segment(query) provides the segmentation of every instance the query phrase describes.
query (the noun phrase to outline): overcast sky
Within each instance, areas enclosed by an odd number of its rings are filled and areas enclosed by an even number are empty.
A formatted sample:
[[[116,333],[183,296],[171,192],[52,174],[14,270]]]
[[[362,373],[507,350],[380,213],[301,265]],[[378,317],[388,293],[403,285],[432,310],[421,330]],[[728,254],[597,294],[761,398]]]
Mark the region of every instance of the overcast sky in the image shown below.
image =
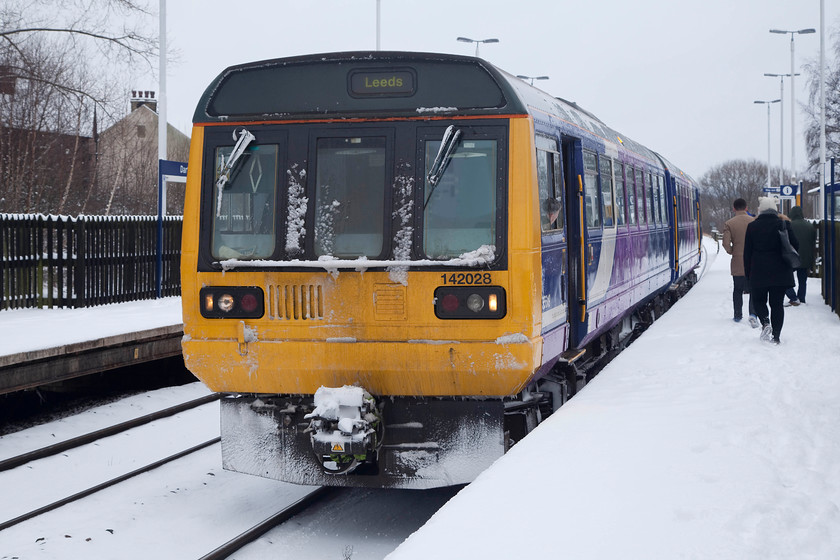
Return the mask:
[[[790,73],[790,35],[770,34],[769,29],[820,28],[820,0],[598,0],[381,0],[381,49],[421,51],[474,55],[475,45],[456,41],[457,36],[500,39],[498,44],[481,44],[479,56],[514,74],[551,77],[536,84],[553,95],[575,101],[626,136],[656,150],[699,180],[708,169],[731,159],[750,158],[767,161],[768,125],[766,106],[752,102],[779,98],[780,79],[765,77],[763,73]],[[180,59],[168,66],[168,121],[188,133],[196,103],[208,83],[228,65],[301,54],[376,49],[376,0],[251,0],[240,2],[213,0],[168,0],[168,43]],[[807,61],[819,59],[819,33],[795,37],[796,72]],[[770,128],[771,166],[779,166],[781,134],[778,103],[771,108]],[[784,109],[785,168],[791,167],[790,82],[785,78]],[[840,20],[840,0],[826,0],[827,56],[831,55],[831,37]],[[804,115],[796,110],[796,165],[805,168]],[[805,74],[796,80],[796,105],[807,101]],[[138,78],[132,88],[158,90],[153,78]]]

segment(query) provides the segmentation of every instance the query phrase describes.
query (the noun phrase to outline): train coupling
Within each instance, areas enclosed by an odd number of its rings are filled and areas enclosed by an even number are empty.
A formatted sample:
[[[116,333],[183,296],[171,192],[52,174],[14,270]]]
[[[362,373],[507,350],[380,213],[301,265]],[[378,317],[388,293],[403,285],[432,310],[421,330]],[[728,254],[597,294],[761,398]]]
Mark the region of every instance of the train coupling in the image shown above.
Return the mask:
[[[375,462],[377,451],[382,444],[384,428],[381,411],[373,397],[364,388],[353,386],[346,386],[339,388],[319,387],[314,396],[314,410],[303,417],[311,422],[306,430],[309,434],[313,451],[324,472],[331,475],[348,474],[364,463]]]

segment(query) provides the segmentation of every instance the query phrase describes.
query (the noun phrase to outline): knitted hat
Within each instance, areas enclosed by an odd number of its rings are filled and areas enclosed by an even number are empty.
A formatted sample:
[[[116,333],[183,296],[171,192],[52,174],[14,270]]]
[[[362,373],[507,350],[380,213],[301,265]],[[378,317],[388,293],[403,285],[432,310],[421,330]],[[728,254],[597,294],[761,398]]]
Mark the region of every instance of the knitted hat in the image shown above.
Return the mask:
[[[759,213],[768,210],[777,210],[777,199],[774,197],[759,197],[758,202],[759,200],[758,211]]]

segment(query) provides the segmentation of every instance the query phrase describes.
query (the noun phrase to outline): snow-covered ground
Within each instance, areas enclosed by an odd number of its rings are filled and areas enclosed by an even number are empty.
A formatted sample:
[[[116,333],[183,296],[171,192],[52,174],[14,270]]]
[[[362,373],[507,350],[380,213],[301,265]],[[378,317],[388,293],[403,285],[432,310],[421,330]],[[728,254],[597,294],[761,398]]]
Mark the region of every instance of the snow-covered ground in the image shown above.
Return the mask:
[[[822,303],[819,279],[809,279],[807,305],[787,308],[779,347],[760,341],[758,330],[732,320],[730,257],[711,243],[705,276],[692,290],[578,395],[455,497],[393,553],[388,560],[547,558],[647,560],[691,559],[740,560],[840,559],[840,318]]]
[[[167,297],[159,299],[129,302],[77,309],[21,309],[0,311],[0,356],[64,346],[111,336],[182,324],[181,297]]]
[[[711,244],[703,278],[690,292],[570,402],[437,512],[427,523],[387,557],[391,560],[462,558],[687,559],[840,559],[840,348],[840,319],[821,302],[819,279],[809,279],[809,304],[786,310],[785,327],[778,347],[759,341],[757,330],[732,322],[729,256]],[[192,557],[217,545],[222,531],[244,527],[243,517],[263,518],[281,500],[302,489],[281,483],[222,471],[217,451],[207,449],[189,471],[173,472],[163,488],[159,480],[144,475],[131,484],[122,506],[103,508],[105,497],[93,497],[52,512],[38,523],[26,522],[0,533],[0,558],[109,558],[115,549],[124,551],[124,557]],[[333,525],[281,526],[260,539],[251,557],[338,559],[381,558],[409,532],[418,515],[397,515],[400,507],[411,507],[410,492],[393,493],[394,500],[374,501],[390,491],[366,492],[335,509]],[[112,305],[87,310],[0,312],[0,353],[8,353],[6,335],[31,345],[40,340],[66,344],[67,324],[53,329],[43,316],[30,321],[26,316],[53,313],[70,316],[71,333],[81,337],[85,325],[113,324],[114,332],[126,332],[135,326],[127,315],[116,321],[108,318]],[[0,456],[12,454],[5,450],[66,434],[74,422],[90,429],[97,415],[117,416],[118,402],[98,410],[0,438]],[[179,322],[179,300],[145,302],[154,312],[139,312],[145,329]],[[23,501],[30,490],[0,475],[2,501]],[[161,408],[170,404],[171,394],[163,391],[131,397],[132,408],[144,408],[159,398]],[[178,549],[162,549],[162,537],[185,532]],[[82,466],[92,471],[108,465],[108,460]],[[442,497],[429,492],[426,507]],[[186,391],[204,393],[196,383]],[[207,426],[199,414],[193,422]]]

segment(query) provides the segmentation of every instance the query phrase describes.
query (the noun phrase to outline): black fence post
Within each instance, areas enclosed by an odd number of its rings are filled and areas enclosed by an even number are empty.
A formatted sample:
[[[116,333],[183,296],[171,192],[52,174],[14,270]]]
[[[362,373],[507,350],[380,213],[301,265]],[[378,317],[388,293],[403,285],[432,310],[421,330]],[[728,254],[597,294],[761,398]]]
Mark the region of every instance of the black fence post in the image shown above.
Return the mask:
[[[73,246],[74,252],[72,255],[74,283],[74,302],[73,307],[78,308],[86,307],[86,260],[85,256],[86,242],[86,225],[84,217],[79,217],[75,222],[72,229]]]

